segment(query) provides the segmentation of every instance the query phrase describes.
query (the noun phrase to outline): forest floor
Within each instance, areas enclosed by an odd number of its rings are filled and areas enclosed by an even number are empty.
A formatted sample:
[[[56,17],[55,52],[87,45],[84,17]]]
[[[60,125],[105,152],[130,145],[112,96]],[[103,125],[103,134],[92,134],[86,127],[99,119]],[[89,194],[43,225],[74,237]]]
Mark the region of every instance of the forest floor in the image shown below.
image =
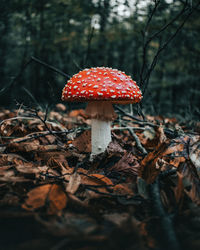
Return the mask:
[[[38,110],[22,107],[13,111],[0,109],[0,153],[0,250],[28,250],[43,249],[53,250],[76,249],[82,250],[109,249],[135,249],[139,250],[156,249],[200,249],[200,123],[186,124],[179,124],[176,119],[148,116],[146,121],[137,121],[134,116],[121,112],[112,127],[112,141],[105,152],[90,162],[91,139],[90,130],[90,121],[85,115],[83,110],[75,110],[67,113],[65,106],[58,103],[54,109],[47,113]]]

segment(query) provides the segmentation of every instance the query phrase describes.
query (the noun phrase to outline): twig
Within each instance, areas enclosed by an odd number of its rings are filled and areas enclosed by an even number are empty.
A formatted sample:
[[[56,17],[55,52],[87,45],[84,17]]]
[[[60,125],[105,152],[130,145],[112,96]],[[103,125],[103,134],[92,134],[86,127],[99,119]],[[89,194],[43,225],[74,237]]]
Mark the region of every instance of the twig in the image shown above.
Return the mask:
[[[168,45],[175,37],[184,25],[185,23],[194,11],[200,4],[200,1],[195,7],[191,9],[189,13],[187,14],[182,23],[178,26],[176,30],[167,40],[163,45],[159,47],[157,51],[145,76],[143,77],[145,78],[140,79],[143,86],[143,96],[145,93],[149,82],[150,76],[151,74],[156,65],[158,58],[159,55]],[[184,7],[176,17],[170,22],[169,21],[169,25],[167,25],[162,28],[161,27],[161,31],[157,32],[158,34],[155,33],[150,39],[152,39],[159,34],[170,25],[176,21],[180,16],[182,16],[186,9],[185,6]],[[147,47],[149,41],[146,41],[148,42],[144,45]]]
[[[44,118],[43,118],[39,115],[38,110],[34,109],[33,112],[34,110],[33,116],[37,118],[42,122],[44,126],[49,132],[49,133],[55,137],[57,142],[61,145],[63,145],[62,141],[60,139],[56,134],[52,133],[52,131],[47,124],[47,120],[46,122],[48,111],[48,106],[46,109]],[[31,110],[32,112],[32,109]]]
[[[140,119],[124,111],[124,110],[117,106],[115,106],[115,110],[116,109],[122,113],[126,116],[131,118],[137,121],[143,122],[144,121]]]
[[[91,43],[94,33],[94,27],[92,27],[90,31],[90,33],[88,37],[88,41],[86,54],[84,59],[83,66],[84,68],[87,64],[87,62],[89,57],[90,51]]]
[[[143,62],[140,73],[140,83],[142,87],[143,85],[143,75],[145,67],[147,63],[146,60],[147,60],[146,56],[147,58],[147,50],[149,42],[144,40],[146,36],[147,30],[152,19],[156,11],[158,6],[160,3],[160,1],[155,1],[154,7],[152,11],[150,16],[149,17],[145,26],[144,31],[142,31],[143,39]]]
[[[4,120],[0,122],[0,126],[4,123],[8,121],[17,120],[21,120],[19,119],[26,120],[30,120],[34,119],[40,121],[42,121],[38,118],[34,117],[19,116],[14,117],[10,118]],[[58,124],[53,122],[47,121],[46,122],[47,124],[57,127],[63,131],[65,130]]]
[[[126,116],[133,119],[134,120],[133,123],[141,125],[148,125],[152,127],[159,127],[159,125],[143,120],[139,119],[132,115],[126,112],[122,109],[117,106],[115,106],[116,109]]]
[[[68,79],[72,76],[70,76],[62,71],[56,68],[55,67],[48,64],[32,56],[30,60],[27,61],[23,67],[22,66],[17,76],[14,77],[9,84],[0,90],[0,95],[4,94],[3,93],[11,88],[19,81],[27,67],[31,64],[30,63],[34,61],[38,63],[55,72],[63,76],[68,78]]]
[[[147,155],[148,154],[146,150],[142,145],[138,137],[132,129],[128,129],[131,135],[134,139],[136,143],[137,148],[145,155]]]
[[[33,56],[32,55],[31,59],[36,62],[55,72],[59,74],[64,76],[65,77],[69,78],[72,77],[62,71],[56,68],[55,67],[48,64],[38,59]]]
[[[13,78],[9,84],[0,90],[0,95],[1,95],[6,91],[13,87],[14,86],[16,82],[18,82],[21,77],[22,77],[23,73],[27,67],[32,61],[32,59],[30,59],[23,67],[22,66],[20,71],[19,71],[18,75]]]
[[[162,246],[162,249],[179,250],[180,250],[180,246],[178,241],[176,235],[173,225],[172,218],[165,210],[162,203],[160,195],[160,180],[159,175],[156,180],[153,184],[150,185],[150,193],[152,198],[153,208],[154,214],[160,218],[161,227],[160,229],[160,233],[164,240],[159,242]]]
[[[124,126],[126,127],[114,127],[110,129],[113,130],[127,130],[131,129],[134,130],[140,130],[144,131],[145,129],[146,128],[138,127],[130,127]]]
[[[15,139],[6,143],[2,144],[0,144],[0,147],[4,147],[9,145],[13,143],[21,143],[37,139],[43,137],[54,134],[56,135],[61,134],[68,134],[74,131],[51,131],[51,134],[49,131],[45,131],[43,132],[39,132],[43,134],[34,133],[30,135],[32,136],[28,135],[27,134],[27,138],[22,139],[18,138],[19,140]]]

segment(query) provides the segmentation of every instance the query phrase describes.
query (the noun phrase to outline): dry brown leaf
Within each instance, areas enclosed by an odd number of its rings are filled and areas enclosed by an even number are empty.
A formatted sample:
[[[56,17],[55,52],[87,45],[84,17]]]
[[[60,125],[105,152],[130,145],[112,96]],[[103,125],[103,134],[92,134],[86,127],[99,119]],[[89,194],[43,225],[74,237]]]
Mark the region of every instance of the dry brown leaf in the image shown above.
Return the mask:
[[[91,174],[89,175],[82,175],[81,178],[81,183],[85,185],[99,186],[104,185],[112,186],[113,184],[113,182],[108,178],[103,175],[99,174]]]
[[[184,144],[177,144],[173,146],[168,145],[170,146],[163,152],[163,157],[165,155],[169,155],[173,153],[177,154],[178,152],[182,152],[184,149]]]
[[[87,116],[85,114],[85,110],[81,109],[77,110],[74,110],[69,113],[69,117],[73,117],[82,116],[86,118]]]
[[[53,111],[52,110],[49,114],[49,118],[50,120],[54,120],[61,121],[62,119],[62,115],[60,113]]]
[[[124,184],[118,184],[113,187],[113,189],[114,193],[124,195],[128,195],[133,196],[134,194],[133,190],[131,189],[130,184],[126,183],[122,183]]]
[[[107,149],[108,154],[112,156],[113,154],[117,155],[121,155],[124,154],[125,151],[120,144],[115,141],[111,141],[108,146]]]
[[[141,142],[145,147],[145,148],[150,149],[154,149],[157,145],[162,143],[166,141],[167,138],[166,138],[163,127],[161,126],[154,128],[147,126],[142,134],[138,132],[136,133],[138,136]]]
[[[113,184],[111,180],[103,175],[99,174],[91,174],[89,175],[81,175],[81,184],[86,185],[87,187],[85,192],[86,200],[88,200],[102,197],[105,193],[105,195],[110,192],[108,189],[111,190],[113,186]]]
[[[78,189],[81,183],[81,178],[80,174],[79,174],[77,172],[73,173],[71,176],[70,174],[69,182],[67,186],[66,191],[73,194],[76,193],[76,192]]]
[[[10,170],[10,166],[5,166],[5,168],[3,167],[0,168],[1,169],[0,174],[0,182],[8,182],[13,184],[17,182],[28,182],[33,181],[29,179],[22,176],[16,176],[15,172],[14,170]]]
[[[163,154],[167,147],[168,146],[166,142],[163,143],[158,145],[155,150],[149,153],[141,162],[141,168],[140,177],[142,177],[148,184],[153,182],[157,176],[160,172],[160,168],[157,167],[156,164],[158,160],[162,158]]]
[[[33,189],[27,193],[28,198],[26,200],[22,207],[27,210],[32,211],[39,208],[46,207],[47,209],[47,213],[50,214],[58,214],[62,209],[66,208],[67,198],[61,187],[55,184],[45,184],[47,185],[40,186]]]
[[[139,165],[137,157],[130,152],[126,152],[122,158],[113,166],[110,169],[110,171],[114,171],[119,172],[126,173],[126,175],[130,175],[137,176],[139,174],[140,170],[140,165]]]
[[[56,109],[59,111],[64,111],[62,112],[66,111],[66,106],[64,104],[60,103],[56,104]]]
[[[200,179],[198,175],[197,171],[195,167],[191,162],[191,161],[187,159],[185,162],[181,163],[181,164],[178,169],[179,173],[183,176],[184,186],[186,194],[189,196],[192,201],[199,205],[200,205]]]
[[[86,153],[91,152],[91,131],[89,130],[87,130],[85,131],[72,142],[72,144],[73,144],[75,148],[77,148],[79,152],[84,152]]]
[[[19,172],[25,174],[38,174],[40,173],[40,169],[33,164],[34,163],[29,162],[27,163],[21,162],[21,165],[19,162],[15,167],[15,169]],[[15,163],[16,165],[16,160]]]

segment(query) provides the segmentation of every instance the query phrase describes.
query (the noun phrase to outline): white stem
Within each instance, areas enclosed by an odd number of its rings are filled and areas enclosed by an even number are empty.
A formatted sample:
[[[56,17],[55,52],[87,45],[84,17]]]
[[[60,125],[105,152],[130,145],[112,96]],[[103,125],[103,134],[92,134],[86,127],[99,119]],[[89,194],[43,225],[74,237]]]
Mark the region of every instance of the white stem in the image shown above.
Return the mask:
[[[93,119],[91,120],[92,124],[92,152],[91,157],[92,157],[100,153],[104,152],[111,140],[111,122],[109,121],[103,121],[101,120]]]

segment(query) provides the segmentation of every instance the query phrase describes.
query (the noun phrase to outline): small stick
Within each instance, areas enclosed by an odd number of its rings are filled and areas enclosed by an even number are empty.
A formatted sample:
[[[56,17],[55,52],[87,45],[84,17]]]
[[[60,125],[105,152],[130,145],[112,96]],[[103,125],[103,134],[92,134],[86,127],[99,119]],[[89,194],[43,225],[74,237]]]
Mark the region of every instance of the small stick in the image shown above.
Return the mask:
[[[55,67],[48,64],[32,56],[31,59],[36,62],[46,67],[47,68],[48,68],[53,71],[59,74],[64,76],[65,77],[69,78],[72,77],[62,71],[56,68]]]
[[[137,148],[145,155],[147,155],[148,154],[146,150],[142,145],[138,137],[132,129],[128,129],[131,135],[134,139],[136,143]]]

